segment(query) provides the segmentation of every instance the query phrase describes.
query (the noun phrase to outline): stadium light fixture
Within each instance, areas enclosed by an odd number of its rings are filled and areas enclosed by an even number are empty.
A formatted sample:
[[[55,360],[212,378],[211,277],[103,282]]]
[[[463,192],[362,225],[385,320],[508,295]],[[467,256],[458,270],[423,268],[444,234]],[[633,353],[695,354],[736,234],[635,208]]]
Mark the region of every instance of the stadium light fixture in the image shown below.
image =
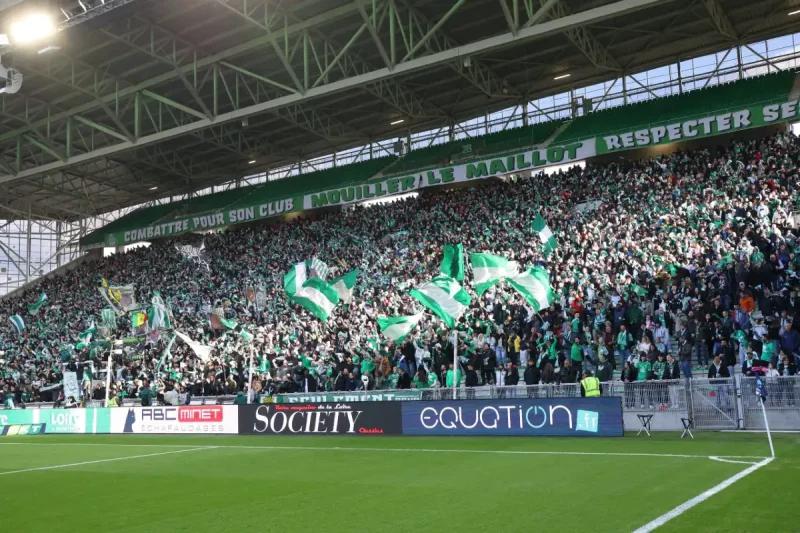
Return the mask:
[[[396,125],[404,122],[404,119],[399,119],[390,123],[390,125]]]
[[[248,164],[254,164],[257,162],[255,161],[257,160],[253,159],[249,161],[248,160]]]
[[[800,10],[796,10],[791,12],[790,13],[789,11],[788,16],[792,16],[798,14],[800,14]]]
[[[149,190],[152,191],[157,190],[158,188],[158,186],[152,186],[154,187],[150,187]]]
[[[23,44],[32,42],[53,35],[56,31],[56,27],[51,18],[47,15],[43,13],[34,13],[12,23],[11,28],[11,35],[13,43]]]
[[[554,77],[554,80],[558,80],[567,78],[571,76],[571,74],[567,73],[569,74],[565,74],[558,76]]]

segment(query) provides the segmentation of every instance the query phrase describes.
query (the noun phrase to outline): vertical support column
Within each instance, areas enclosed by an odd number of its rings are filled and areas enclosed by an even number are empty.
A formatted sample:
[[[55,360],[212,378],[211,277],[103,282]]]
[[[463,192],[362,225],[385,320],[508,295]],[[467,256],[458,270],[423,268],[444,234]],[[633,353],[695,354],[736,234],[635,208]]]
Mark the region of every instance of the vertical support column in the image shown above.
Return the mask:
[[[26,252],[25,269],[25,283],[27,284],[30,280],[31,266],[30,268],[31,260],[31,208],[32,204],[29,200],[28,206],[27,223]]]
[[[56,250],[60,249],[62,244],[62,221],[60,220],[56,222]],[[57,253],[55,258],[56,262],[56,269],[63,265],[61,263],[61,259],[63,252]]]
[[[678,77],[679,93],[679,94],[683,94],[682,76],[681,61],[679,57],[677,60]]]
[[[627,76],[625,72],[623,72],[622,75],[623,98],[623,100],[624,105],[628,105],[628,97],[627,84],[626,80]]]
[[[528,116],[528,104],[527,100],[521,104],[522,106],[522,118],[523,126],[527,127],[529,125],[528,122],[529,117]]]
[[[738,77],[739,80],[743,79],[743,67],[742,62],[741,47],[738,43],[736,46],[737,57]]]

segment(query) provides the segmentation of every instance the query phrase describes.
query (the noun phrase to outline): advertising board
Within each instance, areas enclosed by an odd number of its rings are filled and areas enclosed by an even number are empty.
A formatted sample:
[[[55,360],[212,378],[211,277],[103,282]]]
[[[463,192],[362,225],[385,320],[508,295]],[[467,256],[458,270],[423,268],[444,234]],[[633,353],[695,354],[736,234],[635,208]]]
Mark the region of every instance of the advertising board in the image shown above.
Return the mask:
[[[304,404],[270,404],[239,406],[239,430],[241,434],[286,435],[402,435],[400,402],[340,402],[338,403]]]
[[[0,437],[34,435],[41,435],[46,433],[46,424],[13,424],[11,425],[0,425]]]
[[[115,408],[111,412],[111,433],[119,434],[238,434],[238,420],[237,405],[205,405],[203,406],[179,406]]]
[[[486,400],[401,402],[402,416],[402,431],[404,435],[453,435],[540,436],[623,436],[623,427],[621,397],[608,397],[591,399],[575,398]]]
[[[48,434],[73,434],[96,433],[110,433],[110,409],[100,408],[57,409],[43,408],[41,409],[19,409],[0,411],[0,426],[20,424],[37,425],[41,424]]]
[[[363,392],[330,392],[312,393],[304,394],[300,393],[288,394],[278,394],[273,397],[273,403],[287,404],[292,403],[325,403],[346,402],[377,401],[381,402],[388,401],[414,401],[422,399],[422,390],[399,390],[397,391],[389,391],[371,392],[365,396]]]

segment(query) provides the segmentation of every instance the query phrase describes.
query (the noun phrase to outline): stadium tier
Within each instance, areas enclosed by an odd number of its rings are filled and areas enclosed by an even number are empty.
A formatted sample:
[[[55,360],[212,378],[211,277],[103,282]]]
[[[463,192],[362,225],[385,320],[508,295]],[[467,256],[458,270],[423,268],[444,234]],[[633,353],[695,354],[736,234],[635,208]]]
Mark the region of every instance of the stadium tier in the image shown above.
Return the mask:
[[[698,375],[721,380],[737,375],[794,376],[800,339],[791,322],[800,312],[795,208],[800,141],[789,133],[732,144],[719,154],[700,149],[638,162],[620,162],[507,181],[487,181],[480,187],[441,190],[395,203],[324,213],[268,227],[255,225],[176,240],[155,240],[151,246],[95,260],[2,301],[0,331],[4,400],[11,405],[33,401],[57,401],[64,371],[76,372],[88,398],[104,398],[104,386],[96,381],[112,342],[120,343],[119,367],[111,379],[111,393],[121,401],[151,394],[160,398],[236,394],[247,390],[247,368],[252,353],[257,395],[326,391],[433,389],[464,383],[468,387],[547,383],[576,384],[583,370],[591,369],[605,382],[643,383]],[[369,177],[391,162],[387,158],[317,173],[308,188],[348,182],[354,172]],[[222,193],[232,207],[274,187],[290,187],[289,181]],[[649,393],[626,398],[626,406],[652,408],[669,403],[669,395]],[[147,379],[160,384],[150,393],[144,385]],[[454,347],[463,370],[454,369]]]
[[[669,97],[589,113],[571,121],[555,120],[412,150],[399,157],[385,157],[305,174],[299,179],[283,179],[261,185],[201,196],[166,206],[141,209],[82,238],[83,247],[116,246],[142,240],[178,235],[189,231],[210,229],[317,208],[359,201],[374,196],[398,194],[428,186],[448,184],[448,178],[459,181],[496,176],[513,171],[566,163],[609,152],[702,137],[784,122],[798,116],[797,99],[791,99],[797,76],[793,71],[784,71]],[[488,168],[477,171],[473,171],[482,161]],[[429,172],[441,175],[434,179],[427,177]],[[327,196],[332,190],[337,199],[333,201]],[[393,186],[386,181],[405,180]]]

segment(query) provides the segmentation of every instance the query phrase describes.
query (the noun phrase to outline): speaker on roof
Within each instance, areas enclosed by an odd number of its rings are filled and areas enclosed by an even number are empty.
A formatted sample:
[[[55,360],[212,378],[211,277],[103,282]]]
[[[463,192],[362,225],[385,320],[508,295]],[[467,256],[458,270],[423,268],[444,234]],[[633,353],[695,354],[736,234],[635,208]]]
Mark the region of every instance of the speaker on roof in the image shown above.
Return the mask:
[[[404,152],[405,147],[405,143],[401,140],[399,140],[394,143],[393,147],[395,155],[402,155]]]
[[[583,100],[583,110],[584,114],[586,114],[590,113],[593,109],[593,99],[584,97]]]

